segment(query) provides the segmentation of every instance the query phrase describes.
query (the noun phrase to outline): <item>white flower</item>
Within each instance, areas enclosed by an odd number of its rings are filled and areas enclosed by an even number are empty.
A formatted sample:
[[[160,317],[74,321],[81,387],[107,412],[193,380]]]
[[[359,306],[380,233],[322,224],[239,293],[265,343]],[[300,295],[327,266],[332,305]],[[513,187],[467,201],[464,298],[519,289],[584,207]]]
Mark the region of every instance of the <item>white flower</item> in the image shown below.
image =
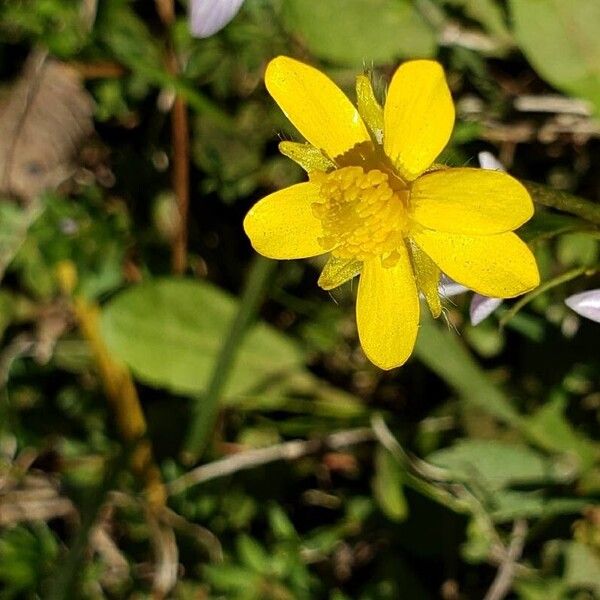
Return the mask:
[[[235,17],[244,1],[245,0],[190,0],[189,13],[190,30],[193,36],[199,38],[206,38],[213,35],[222,29]]]
[[[579,293],[571,296],[566,299],[565,302],[567,306],[580,315],[596,322],[600,322],[600,288]]]

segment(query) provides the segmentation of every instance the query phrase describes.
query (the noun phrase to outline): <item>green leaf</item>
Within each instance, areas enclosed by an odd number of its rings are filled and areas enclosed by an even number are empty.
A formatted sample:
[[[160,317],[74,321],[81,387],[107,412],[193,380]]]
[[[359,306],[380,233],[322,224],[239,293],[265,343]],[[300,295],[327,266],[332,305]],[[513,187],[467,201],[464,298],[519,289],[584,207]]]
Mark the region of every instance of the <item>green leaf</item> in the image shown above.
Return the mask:
[[[590,501],[574,498],[547,498],[536,492],[526,492],[511,490],[502,490],[494,494],[494,510],[491,511],[490,515],[494,522],[501,523],[513,521],[519,519],[546,518],[563,514],[578,514]]]
[[[584,230],[590,227],[586,222],[578,218],[542,210],[537,210],[533,218],[519,229],[519,236],[529,243],[549,239],[567,232]]]
[[[560,452],[574,455],[578,460],[578,467],[583,471],[590,468],[600,453],[599,448],[580,433],[576,432],[565,416],[566,398],[558,396],[548,402],[534,414],[526,419],[524,426],[529,438],[534,440],[539,446],[551,451]]]
[[[466,529],[466,539],[461,548],[461,553],[467,562],[475,563],[484,562],[489,556],[494,543],[493,529],[489,525],[488,521],[480,515],[474,515],[469,520]]]
[[[219,590],[233,593],[245,591],[260,587],[260,577],[250,570],[236,565],[224,565],[205,565],[202,571],[203,575],[209,583]]]
[[[562,579],[556,578],[551,578],[544,577],[544,579],[522,580],[517,580],[515,584],[515,590],[518,592],[520,600],[564,600],[566,596],[566,584]]]
[[[571,542],[566,544],[564,549],[565,561],[565,572],[564,577],[567,583],[570,588],[583,588],[591,590],[596,594],[600,595],[600,556],[587,545],[577,542]]]
[[[575,96],[590,100],[596,113],[600,113],[600,38],[598,34],[600,22],[600,3],[595,0],[512,0],[510,4],[517,41],[526,56],[540,76],[559,89]]]
[[[505,23],[504,15],[501,6],[494,0],[445,0],[448,4],[461,7],[467,17],[477,21],[491,34],[497,36],[499,41],[508,45],[511,40],[511,36]]]
[[[26,208],[22,208],[12,202],[6,201],[0,201],[0,281],[6,269],[17,253],[25,240],[28,231],[30,227],[42,213],[43,209],[42,203],[35,202]]]
[[[237,552],[243,565],[260,574],[266,574],[269,570],[269,556],[264,548],[253,538],[245,534],[241,534],[236,541]]]
[[[470,440],[466,439],[458,442],[451,447],[437,451],[428,456],[427,460],[450,471],[456,480],[468,483],[477,482],[488,490],[498,490],[513,485],[543,483],[556,480],[558,476],[553,462],[534,450],[527,447],[504,442],[487,440]]]
[[[271,530],[277,541],[288,540],[298,540],[298,534],[292,522],[280,505],[273,503],[269,508],[268,513],[268,517]]]
[[[443,325],[435,322],[424,313],[421,317],[419,333],[415,348],[415,354],[419,360],[457,391],[469,406],[479,409],[516,428],[520,426],[521,417],[512,405],[508,395],[504,393],[500,387],[495,385],[476,361],[456,334]]]
[[[318,2],[311,0],[288,0],[285,4],[284,17],[289,28],[299,35],[313,53],[320,58],[341,65],[362,68],[366,65],[389,63],[400,57],[428,57],[435,54],[436,43],[433,31],[428,27],[408,0],[329,0]]]
[[[163,83],[168,82],[168,77],[161,47],[142,19],[138,17],[131,7],[119,0],[110,0],[102,5],[99,10],[96,25],[97,34],[100,39],[111,51],[114,55],[134,72],[149,81]]]
[[[197,395],[205,391],[213,366],[236,310],[236,302],[230,295],[207,282],[178,279],[160,279],[147,282],[123,292],[105,306],[102,317],[103,332],[109,348],[128,365],[139,379],[147,383],[186,395]],[[226,397],[242,394],[296,370],[302,363],[300,352],[291,340],[265,324],[257,324],[249,330],[240,347],[236,362],[225,389]]]
[[[385,448],[379,446],[376,451],[375,458],[375,476],[373,480],[373,488],[374,496],[383,513],[390,519],[397,522],[402,521],[408,516],[408,507],[406,499],[403,492],[403,486],[402,471],[398,462]]]
[[[568,267],[572,267],[580,265],[592,267],[597,263],[600,251],[598,240],[592,235],[585,233],[571,233],[563,236],[558,240],[557,247],[557,256],[561,263]]]

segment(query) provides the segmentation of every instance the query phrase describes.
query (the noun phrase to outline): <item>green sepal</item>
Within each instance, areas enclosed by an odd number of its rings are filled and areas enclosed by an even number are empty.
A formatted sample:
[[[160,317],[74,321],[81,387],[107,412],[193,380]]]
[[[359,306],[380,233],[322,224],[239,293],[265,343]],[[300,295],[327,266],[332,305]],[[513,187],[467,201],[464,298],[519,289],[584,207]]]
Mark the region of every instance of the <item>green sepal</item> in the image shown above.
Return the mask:
[[[358,110],[360,115],[370,131],[376,142],[380,144],[383,142],[383,135],[384,123],[383,110],[376,98],[370,78],[366,74],[357,75],[356,82],[356,90]]]
[[[286,141],[279,143],[279,151],[284,155],[292,160],[302,167],[307,172],[320,171],[327,172],[331,170],[335,167],[334,163],[328,158],[317,148],[308,143],[301,143]]]
[[[359,274],[362,268],[362,262],[354,259],[345,259],[336,257],[331,255],[320,276],[318,282],[319,287],[325,290],[330,290],[340,286],[347,281]]]

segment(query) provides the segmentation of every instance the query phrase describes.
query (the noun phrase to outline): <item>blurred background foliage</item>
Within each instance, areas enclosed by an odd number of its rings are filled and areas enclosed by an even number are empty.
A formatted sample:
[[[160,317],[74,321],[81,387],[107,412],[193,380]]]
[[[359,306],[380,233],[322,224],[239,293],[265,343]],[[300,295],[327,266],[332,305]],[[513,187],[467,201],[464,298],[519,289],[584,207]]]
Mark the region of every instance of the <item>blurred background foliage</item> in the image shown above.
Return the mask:
[[[399,60],[434,56],[444,64],[457,107],[457,127],[443,161],[455,165],[476,164],[478,151],[492,151],[514,175],[600,203],[600,2],[593,0],[247,0],[235,20],[216,36],[198,41],[189,34],[185,3],[139,0],[5,0],[0,3],[0,66],[5,104],[32,55],[62,65],[84,82],[77,93],[93,101],[94,132],[77,151],[71,178],[58,187],[13,198],[9,169],[33,148],[53,157],[64,127],[49,124],[56,115],[49,85],[36,89],[47,118],[32,125],[32,141],[17,149],[11,123],[20,118],[16,108],[1,112],[0,293],[0,598],[176,598],[380,600],[404,598],[560,600],[600,598],[600,380],[599,325],[576,317],[563,303],[567,295],[597,286],[599,224],[541,207],[522,233],[535,250],[545,286],[518,311],[508,302],[476,328],[469,321],[469,292],[447,300],[442,323],[423,322],[415,355],[405,367],[385,374],[368,363],[357,345],[351,283],[327,295],[315,286],[319,259],[275,265],[255,259],[241,226],[244,213],[259,197],[302,178],[298,167],[277,153],[278,140],[299,138],[263,88],[265,63],[282,52],[320,66],[351,94],[355,75],[366,68],[381,95]],[[175,115],[177,101],[189,118],[190,199],[184,277],[173,275],[172,251],[182,230],[175,163],[188,162]],[[26,190],[40,173],[27,162]],[[29,91],[41,79],[25,71]]]

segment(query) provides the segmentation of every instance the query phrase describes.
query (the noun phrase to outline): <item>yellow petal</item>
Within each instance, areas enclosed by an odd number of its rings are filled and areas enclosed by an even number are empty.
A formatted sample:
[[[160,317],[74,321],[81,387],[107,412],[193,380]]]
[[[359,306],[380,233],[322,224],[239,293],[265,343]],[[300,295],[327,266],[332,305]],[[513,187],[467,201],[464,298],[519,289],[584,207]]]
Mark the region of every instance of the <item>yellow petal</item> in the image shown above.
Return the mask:
[[[366,355],[375,365],[387,370],[404,364],[411,354],[417,337],[419,314],[419,299],[414,277],[406,248],[399,249],[400,258],[395,266],[383,267],[380,258],[374,258],[364,263],[359,285],[356,310],[358,331],[361,345]]]
[[[504,233],[486,236],[468,236],[430,231],[411,234],[413,239],[420,247],[440,268],[444,273],[457,282],[483,295],[501,298],[510,298],[527,292],[539,285],[539,274],[535,258],[525,243],[520,240],[514,233]]]
[[[289,119],[308,142],[324,152],[328,157],[333,158],[346,152],[358,143],[370,141],[370,136],[356,108],[332,80],[315,68],[285,56],[280,56],[270,61],[265,74],[265,83],[268,91]]]
[[[383,138],[383,110],[376,98],[370,78],[366,74],[357,75],[356,82],[356,91],[358,110],[360,115],[378,143],[381,143]]]
[[[418,290],[422,293],[425,298],[431,313],[434,318],[438,318],[440,316],[442,309],[439,291],[439,283],[441,272],[439,268],[415,243],[411,242],[409,246]]]
[[[319,243],[319,239],[323,234],[320,220],[313,215],[311,205],[319,200],[319,186],[307,182],[294,185],[274,193],[262,199],[251,208],[244,220],[244,229],[256,251],[266,257],[277,259],[289,259],[310,257],[322,254],[329,250]]]
[[[391,81],[384,109],[384,150],[405,179],[413,180],[430,166],[448,142],[454,123],[454,107],[442,67],[435,61],[417,60],[405,63],[398,68]]]
[[[334,163],[324,156],[322,152],[310,144],[306,143],[299,143],[288,141],[282,141],[278,147],[280,152],[298,164],[307,172],[320,171],[327,172],[335,167]]]
[[[325,290],[330,290],[340,286],[360,273],[362,266],[362,262],[352,259],[339,258],[333,255],[331,255],[320,276],[318,282],[319,287]]]
[[[411,193],[411,203],[412,217],[423,226],[444,232],[481,235],[501,233],[514,230],[533,216],[533,203],[526,189],[515,179],[503,172],[471,168],[453,168],[424,174],[414,182]]]

